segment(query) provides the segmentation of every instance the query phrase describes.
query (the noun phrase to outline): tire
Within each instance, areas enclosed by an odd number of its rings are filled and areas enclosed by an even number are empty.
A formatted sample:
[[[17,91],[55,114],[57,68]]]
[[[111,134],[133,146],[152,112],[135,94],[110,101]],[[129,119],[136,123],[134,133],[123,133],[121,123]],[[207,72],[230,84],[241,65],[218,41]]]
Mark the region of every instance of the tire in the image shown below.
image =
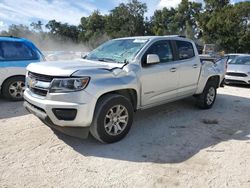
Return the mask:
[[[209,81],[206,85],[203,91],[203,93],[197,96],[197,104],[199,108],[204,109],[210,109],[213,105],[216,99],[217,93],[217,88],[215,83],[211,81]]]
[[[3,97],[9,100],[15,101],[19,101],[23,100],[23,94],[25,87],[25,77],[23,76],[16,76],[8,79],[3,83],[2,88],[2,93]]]
[[[121,95],[115,94],[108,94],[108,95],[101,97],[98,101],[96,107],[92,124],[90,128],[90,131],[93,137],[94,137],[98,140],[104,143],[110,143],[117,142],[124,138],[128,133],[132,125],[133,120],[134,110],[132,105],[130,101],[125,97]],[[105,127],[106,124],[106,129]]]

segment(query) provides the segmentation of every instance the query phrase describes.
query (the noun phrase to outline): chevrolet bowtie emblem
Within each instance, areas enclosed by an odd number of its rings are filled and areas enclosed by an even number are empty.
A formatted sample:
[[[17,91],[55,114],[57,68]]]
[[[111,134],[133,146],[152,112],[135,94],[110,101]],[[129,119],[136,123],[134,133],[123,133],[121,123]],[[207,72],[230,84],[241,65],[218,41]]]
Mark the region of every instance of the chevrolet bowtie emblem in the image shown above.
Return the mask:
[[[30,85],[28,86],[32,88],[35,87],[38,81],[34,79],[30,78],[28,84]]]

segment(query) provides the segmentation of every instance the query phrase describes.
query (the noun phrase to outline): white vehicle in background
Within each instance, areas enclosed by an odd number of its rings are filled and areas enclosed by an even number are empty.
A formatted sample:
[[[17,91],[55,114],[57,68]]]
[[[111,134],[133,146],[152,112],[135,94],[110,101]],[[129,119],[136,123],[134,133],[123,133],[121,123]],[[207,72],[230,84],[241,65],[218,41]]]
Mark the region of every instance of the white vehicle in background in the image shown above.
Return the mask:
[[[249,54],[232,53],[230,54],[226,54],[223,56],[228,57],[228,63],[229,63],[237,57],[240,56],[244,56]]]
[[[93,136],[100,141],[106,143],[110,143],[118,141],[125,137],[132,125],[135,110],[141,110],[173,101],[192,96],[196,97],[199,107],[206,109],[211,108],[215,102],[217,89],[220,85],[224,77],[224,70],[212,62],[208,61],[201,62],[194,42],[188,39],[177,36],[148,36],[146,37],[134,37],[115,39],[107,42],[91,52],[84,59],[77,61],[63,61],[33,64],[27,66],[27,88],[24,94],[25,100],[24,105],[28,111],[40,118],[46,125],[70,135],[85,138],[90,131]]]
[[[23,94],[25,87],[25,81],[26,67],[31,63],[39,62],[44,60],[44,57],[38,48],[31,42],[25,39],[14,37],[0,37],[0,93],[7,99],[15,101],[23,100]]]
[[[246,54],[244,55],[239,55],[237,56],[232,60],[228,63],[228,67],[225,78],[225,83],[228,84],[245,84],[250,85],[250,55],[246,55]]]

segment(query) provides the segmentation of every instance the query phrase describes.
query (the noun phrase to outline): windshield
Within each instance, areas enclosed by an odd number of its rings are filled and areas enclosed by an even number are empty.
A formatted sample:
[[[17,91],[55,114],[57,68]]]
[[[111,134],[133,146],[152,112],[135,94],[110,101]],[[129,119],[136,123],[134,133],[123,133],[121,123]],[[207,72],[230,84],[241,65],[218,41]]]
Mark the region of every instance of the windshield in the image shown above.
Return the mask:
[[[229,63],[237,57],[237,55],[229,55],[228,58],[229,56],[228,63]]]
[[[140,50],[146,44],[148,40],[144,39],[121,39],[117,40],[112,40],[105,43],[94,50],[88,54],[85,58],[86,59],[91,60],[95,60],[107,62],[124,63],[126,63],[132,61],[135,56]]]
[[[250,56],[238,56],[238,57],[234,59],[230,62],[228,63],[231,64],[246,65],[250,65]]]

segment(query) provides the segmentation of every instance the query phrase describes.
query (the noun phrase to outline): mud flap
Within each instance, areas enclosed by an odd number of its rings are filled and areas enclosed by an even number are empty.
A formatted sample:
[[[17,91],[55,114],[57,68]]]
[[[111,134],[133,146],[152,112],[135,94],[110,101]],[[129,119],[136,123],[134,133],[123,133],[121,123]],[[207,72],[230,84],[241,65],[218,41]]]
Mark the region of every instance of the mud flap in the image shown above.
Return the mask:
[[[220,87],[224,87],[225,85],[225,78],[224,78],[221,83],[220,86]]]

